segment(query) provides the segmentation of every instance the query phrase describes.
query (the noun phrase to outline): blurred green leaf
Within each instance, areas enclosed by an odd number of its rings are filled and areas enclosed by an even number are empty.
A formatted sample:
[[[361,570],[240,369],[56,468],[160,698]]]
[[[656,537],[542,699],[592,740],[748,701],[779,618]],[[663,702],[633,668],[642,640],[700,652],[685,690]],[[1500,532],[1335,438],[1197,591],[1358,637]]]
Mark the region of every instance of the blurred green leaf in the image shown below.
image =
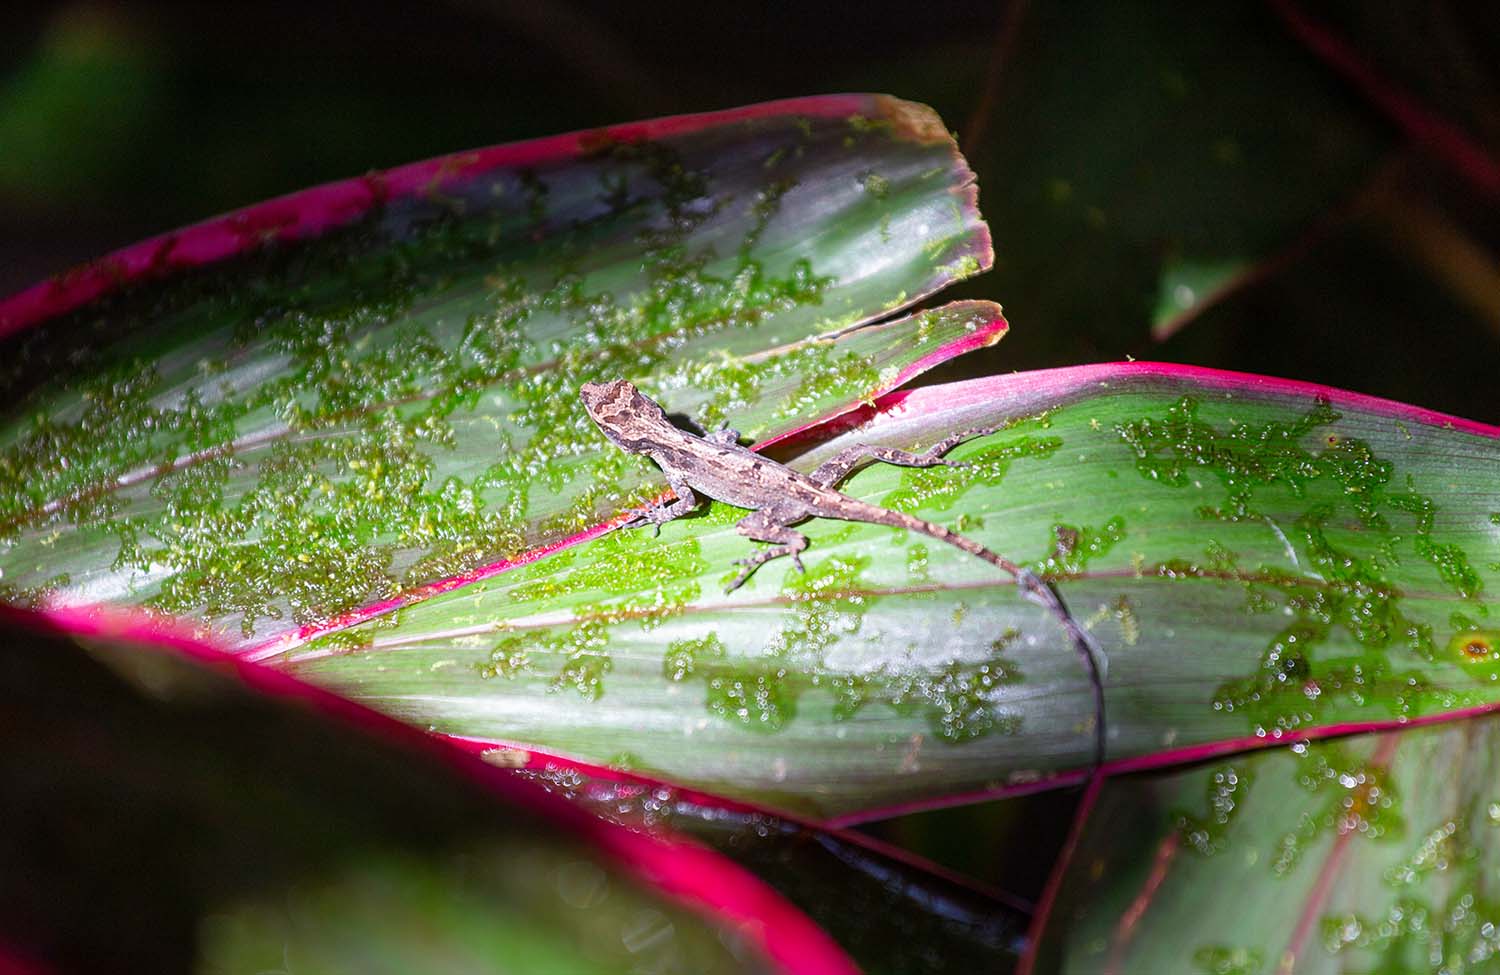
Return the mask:
[[[1500,351],[1500,266],[1489,238],[1489,211],[1475,206],[1468,189],[1451,181],[1443,170],[1409,159],[1394,165],[1364,191],[1354,210],[1325,225],[1273,268],[1256,267],[1253,286],[1236,288],[1159,347],[1160,355],[1179,361],[1234,363],[1237,368],[1358,389],[1494,422],[1500,419],[1500,397],[1490,379],[1492,363]]]
[[[1143,0],[1068,5],[1026,4],[1012,21],[996,15],[992,99],[979,103],[963,129],[964,149],[986,189],[986,211],[996,231],[997,268],[982,286],[1003,299],[1020,329],[1003,355],[962,364],[996,371],[1147,354],[1161,296],[1172,297],[1182,268],[1245,268],[1274,257],[1324,215],[1351,198],[1394,144],[1380,122],[1342,92],[1261,3],[1221,3],[1191,9]],[[1201,364],[1239,366],[1207,344]]]
[[[78,5],[59,14],[33,55],[0,86],[0,193],[0,199],[24,208],[71,207],[134,188],[126,174],[147,162],[141,157],[151,151],[145,141],[124,138],[165,124],[161,55],[149,34],[107,6]]]
[[[639,967],[676,972],[850,971],[833,950],[810,925],[735,868],[700,849],[637,837],[491,771],[403,727],[197,646],[151,644],[149,628],[5,612],[0,664],[7,693],[0,707],[0,820],[0,946],[57,970],[411,972],[533,971],[614,974]],[[667,876],[660,890],[648,883],[673,856],[704,877],[695,912],[680,877]],[[741,908],[713,915],[718,904]]]
[[[827,931],[868,975],[914,975],[925,972],[982,971],[999,975],[1012,969],[1025,949],[1031,903],[974,881],[965,870],[947,870],[854,830],[829,831],[754,810],[739,808],[676,788],[650,783],[582,774],[575,768],[546,763],[519,773],[603,817],[633,828],[665,829],[697,839],[755,873]]]
[[[1160,282],[1160,289],[1151,322],[1153,337],[1164,338],[1174,333],[1181,322],[1215,300],[1220,294],[1254,266],[1243,260],[1199,262],[1176,260],[1163,266]]]

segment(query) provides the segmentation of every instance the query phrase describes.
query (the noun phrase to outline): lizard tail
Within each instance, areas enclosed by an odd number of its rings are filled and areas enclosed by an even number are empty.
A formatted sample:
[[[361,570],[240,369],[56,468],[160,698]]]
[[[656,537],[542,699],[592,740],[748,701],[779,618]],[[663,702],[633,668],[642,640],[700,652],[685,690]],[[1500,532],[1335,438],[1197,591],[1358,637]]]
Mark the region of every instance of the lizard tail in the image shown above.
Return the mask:
[[[886,513],[894,516],[893,523],[952,545],[997,567],[1014,578],[1026,598],[1048,610],[1057,620],[1069,637],[1088,672],[1092,688],[1094,711],[1094,753],[1092,773],[1096,774],[1104,761],[1107,741],[1105,715],[1104,682],[1100,664],[1105,655],[1093,636],[1081,626],[1069,611],[1055,588],[1028,569],[990,550],[972,539],[930,522],[886,509]]]

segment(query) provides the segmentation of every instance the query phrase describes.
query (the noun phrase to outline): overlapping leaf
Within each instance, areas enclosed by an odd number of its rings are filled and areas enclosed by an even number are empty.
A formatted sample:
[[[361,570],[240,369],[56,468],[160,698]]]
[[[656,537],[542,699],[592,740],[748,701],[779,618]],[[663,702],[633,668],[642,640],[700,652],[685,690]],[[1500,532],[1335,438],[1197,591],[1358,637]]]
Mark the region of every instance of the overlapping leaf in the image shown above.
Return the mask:
[[[1500,953],[1500,903],[1493,888],[1500,818],[1495,717],[1487,717],[1257,752],[1180,771],[1123,777],[1106,783],[1066,872],[1057,903],[1052,910],[1032,970],[1066,972],[1194,971],[1232,972],[1487,971]]]
[[[611,820],[647,830],[667,829],[698,839],[751,870],[819,924],[848,952],[866,975],[905,975],[971,969],[997,973],[1012,970],[1025,948],[1032,905],[852,830],[828,831],[659,784],[631,780],[619,774],[581,775],[576,767],[543,762],[521,774]],[[507,752],[504,760],[517,760],[515,753]]]
[[[794,457],[805,468],[852,441],[916,447],[961,429],[1002,426],[955,449],[965,469],[902,470],[877,464],[847,482],[852,495],[944,523],[1048,575],[1107,651],[1109,755],[1112,766],[1171,761],[1354,722],[1393,722],[1496,700],[1492,594],[1500,587],[1500,500],[1490,475],[1500,457],[1493,430],[1321,388],[1169,367],[1117,365],[1034,373],[897,394],[844,431]],[[283,655],[288,667],[414,722],[450,733],[525,743],[804,813],[840,818],[977,791],[1004,792],[1059,774],[1076,778],[1089,763],[1093,716],[1086,673],[1057,625],[988,565],[935,541],[882,527],[811,521],[806,575],[774,562],[731,596],[721,590],[749,544],[733,531],[736,510],[716,505],[702,517],[647,531],[613,533],[514,572],[430,599],[324,645]]]
[[[854,968],[816,927],[741,870],[701,848],[651,838],[598,821],[577,809],[399,725],[325,694],[175,637],[164,647],[131,622],[4,612],[0,664],[8,692],[0,706],[6,740],[0,758],[0,963],[30,960],[42,970],[323,971],[369,972],[530,970],[556,972],[852,972]]]
[[[9,599],[136,602],[210,621],[262,642],[556,541],[599,521],[604,490],[642,485],[643,465],[596,450],[574,392],[583,379],[632,377],[705,426],[749,412],[748,431],[758,438],[849,407],[943,356],[996,339],[1003,328],[993,307],[962,306],[865,335],[853,329],[989,264],[988,234],[975,209],[972,177],[930,110],[882,96],[837,96],[643,124],[462,154],[295,195],[128,249],[0,304],[0,566]]]
[[[1004,244],[996,270],[983,284],[1013,309],[1025,309],[1027,326],[1003,356],[989,356],[993,371],[1144,354],[1152,331],[1167,331],[1213,302],[1221,290],[1268,270],[1288,248],[1354,197],[1394,144],[1380,124],[1338,89],[1262,3],[1202,6],[1187,23],[1177,8],[1142,0],[1063,7],[1031,4],[995,18],[999,39],[987,39],[986,64],[1001,62],[990,100],[980,101],[963,88],[964,110],[978,109],[965,129],[964,149],[990,192],[986,209]],[[1234,365],[1210,339],[1195,347],[1199,362]],[[932,65],[923,63],[912,84],[931,84]]]

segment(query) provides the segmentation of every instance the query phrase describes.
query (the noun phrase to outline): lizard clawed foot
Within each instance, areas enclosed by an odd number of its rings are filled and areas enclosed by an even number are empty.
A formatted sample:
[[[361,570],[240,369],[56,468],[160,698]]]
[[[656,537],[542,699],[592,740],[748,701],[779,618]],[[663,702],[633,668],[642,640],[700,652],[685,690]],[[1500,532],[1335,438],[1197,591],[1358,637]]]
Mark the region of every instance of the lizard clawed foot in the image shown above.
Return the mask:
[[[764,563],[780,557],[790,556],[796,568],[805,574],[806,569],[800,558],[801,549],[790,546],[779,546],[760,551],[741,559],[734,560],[732,564],[745,567],[725,590],[726,595],[738,588]]]
[[[721,446],[737,446],[742,436],[739,431],[729,426],[726,422],[721,428],[707,435],[704,439],[709,443]]]
[[[752,557],[734,560],[731,564],[745,566],[726,587],[724,591],[725,595],[732,593],[744,584],[764,560]]]
[[[622,529],[642,527],[649,523],[653,528],[653,537],[660,537],[661,525],[665,519],[661,518],[657,514],[661,509],[656,506],[648,505],[626,512],[630,517],[618,526]]]
[[[731,564],[745,566],[752,569],[770,560],[790,555],[793,562],[800,571],[806,571],[797,553],[772,550],[767,550],[748,557],[734,560]]]
[[[743,559],[735,560],[732,564],[745,566],[726,587],[724,591],[726,596],[742,586],[766,559],[753,556]]]

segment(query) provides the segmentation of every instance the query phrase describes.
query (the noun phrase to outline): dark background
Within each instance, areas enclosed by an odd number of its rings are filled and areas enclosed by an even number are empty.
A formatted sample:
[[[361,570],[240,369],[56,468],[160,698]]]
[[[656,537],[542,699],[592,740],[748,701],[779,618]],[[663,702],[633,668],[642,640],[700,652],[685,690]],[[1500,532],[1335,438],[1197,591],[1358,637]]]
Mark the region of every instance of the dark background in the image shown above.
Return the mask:
[[[1500,414],[1494,378],[1500,332],[1500,271],[1495,190],[1476,185],[1398,124],[1373,95],[1330,66],[1288,24],[1284,5],[1264,3],[1074,2],[767,4],[512,2],[505,0],[339,3],[81,1],[0,6],[0,294],[133,240],[282,192],[459,149],[655,115],[714,109],[785,96],[852,90],[884,91],[932,104],[958,134],[980,179],[982,207],[996,235],[997,269],[955,294],[1000,299],[1014,326],[1008,341],[935,377],[1126,357],[1168,359],[1322,381],[1497,422]],[[1315,24],[1365,63],[1380,85],[1485,153],[1500,141],[1496,14],[1475,3],[1317,3]],[[1174,296],[1224,287],[1225,298],[1196,304],[1193,319],[1166,342],[1152,341],[1151,325]]]
[[[1001,300],[1014,329],[1005,341],[923,380],[1124,358],[1163,359],[1319,381],[1500,423],[1500,165],[1500,49],[1497,16],[1483,5],[1434,2],[1316,4],[1312,33],[1296,27],[1300,5],[1253,2],[1195,4],[1132,0],[1072,2],[788,4],[588,3],[557,0],[302,3],[75,0],[69,4],[0,4],[0,294],[131,241],[283,192],[455,150],[629,120],[815,93],[879,90],[933,105],[956,133],[979,177],[980,203],[996,237],[996,270],[941,296]],[[897,821],[886,833],[1019,891],[1034,894],[1068,823],[1069,795]],[[1035,840],[1021,853],[986,817],[1008,819]],[[1328,40],[1347,55],[1342,69],[1329,60]]]

